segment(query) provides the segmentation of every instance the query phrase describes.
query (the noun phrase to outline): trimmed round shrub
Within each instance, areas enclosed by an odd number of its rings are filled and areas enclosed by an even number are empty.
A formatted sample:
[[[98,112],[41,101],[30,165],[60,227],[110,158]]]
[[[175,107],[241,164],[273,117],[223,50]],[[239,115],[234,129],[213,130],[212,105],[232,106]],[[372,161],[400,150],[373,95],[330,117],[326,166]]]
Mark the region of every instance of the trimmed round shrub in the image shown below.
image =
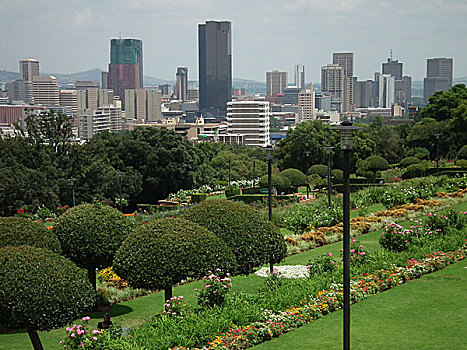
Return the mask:
[[[53,252],[60,254],[62,250],[61,249],[60,243],[56,235],[50,230],[40,224],[24,218],[14,217],[5,217],[0,219],[0,247],[27,245],[47,249]]]
[[[46,331],[63,327],[77,318],[81,313],[94,304],[95,292],[87,278],[86,273],[69,260],[49,250],[29,246],[9,247],[0,248],[0,307],[2,311],[0,315],[0,324],[4,327],[15,329],[26,329],[34,345],[34,340],[40,344],[40,340],[36,331]]]
[[[328,169],[327,165],[316,164],[316,165],[311,166],[308,170],[308,175],[316,174],[323,178],[327,177],[327,173]]]
[[[458,154],[458,158],[460,159],[464,159],[467,160],[467,145],[465,145],[459,150]]]
[[[292,168],[291,168],[283,170],[280,174],[280,175],[289,179],[291,183],[291,186],[295,187],[302,186],[306,184],[306,175],[302,172],[299,170]]]
[[[227,198],[233,197],[234,196],[239,195],[241,194],[241,190],[235,186],[234,186],[230,185],[232,186],[227,186],[225,190],[225,194]]]
[[[408,166],[406,171],[402,174],[402,179],[407,179],[424,176],[428,166],[425,161],[418,164],[413,164]]]
[[[189,209],[182,214],[183,218],[203,226],[224,240],[231,249],[237,260],[237,274],[248,274],[255,268],[271,261],[275,263],[280,261],[285,257],[286,251],[286,246],[283,237],[277,228],[273,224],[263,217],[259,211],[243,203],[224,200],[217,200],[215,201],[205,201]]]
[[[231,250],[224,241],[205,228],[195,223],[189,222],[180,218],[170,218],[148,222],[133,231],[125,240],[117,252],[113,264],[113,268],[118,275],[128,281],[131,286],[139,288],[156,289],[166,289],[190,277],[197,278],[203,276],[207,270],[213,270],[219,268],[226,272],[235,270],[236,260]],[[199,203],[196,207],[200,206],[209,201]]]
[[[339,169],[333,169],[331,172],[334,183],[343,183],[343,171]]]
[[[364,167],[368,170],[376,172],[377,171],[387,170],[389,168],[389,164],[387,160],[385,158],[378,156],[371,156],[367,158],[366,157]]]
[[[111,266],[115,253],[128,235],[134,227],[132,223],[119,211],[109,206],[102,204],[83,204],[68,210],[57,219],[53,229],[60,241],[62,246],[63,254],[79,266],[88,269],[89,278],[94,287],[96,284],[96,268],[102,268]]]
[[[279,193],[288,191],[291,186],[290,180],[284,176],[272,174],[271,177],[272,187],[276,188],[276,189]],[[268,188],[268,175],[265,175],[260,178],[259,182],[259,186],[263,188]]]
[[[402,167],[407,167],[410,165],[414,164],[418,164],[422,161],[418,158],[413,156],[409,156],[401,160],[399,164]]]

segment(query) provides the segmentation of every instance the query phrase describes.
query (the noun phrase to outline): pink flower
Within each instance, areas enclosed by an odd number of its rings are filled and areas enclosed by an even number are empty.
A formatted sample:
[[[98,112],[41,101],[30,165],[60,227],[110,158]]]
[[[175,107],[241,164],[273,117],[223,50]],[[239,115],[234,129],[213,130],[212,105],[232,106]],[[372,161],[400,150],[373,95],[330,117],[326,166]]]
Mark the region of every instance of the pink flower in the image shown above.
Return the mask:
[[[74,336],[75,338],[75,333],[73,333],[69,336],[73,338]]]
[[[82,347],[84,347],[84,342],[81,342],[80,345]]]
[[[91,338],[95,341],[99,340],[98,339],[98,338],[94,336],[94,337]]]
[[[333,254],[332,253],[328,253],[327,252],[328,256],[332,257]]]
[[[334,261],[331,261],[331,264],[334,264]]]

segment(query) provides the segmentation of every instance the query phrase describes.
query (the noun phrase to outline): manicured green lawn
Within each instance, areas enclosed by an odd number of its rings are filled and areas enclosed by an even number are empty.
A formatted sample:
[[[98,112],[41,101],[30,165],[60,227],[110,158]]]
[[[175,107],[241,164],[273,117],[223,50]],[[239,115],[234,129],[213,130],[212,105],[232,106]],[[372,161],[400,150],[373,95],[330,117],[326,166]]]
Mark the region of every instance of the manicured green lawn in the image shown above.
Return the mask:
[[[351,349],[466,349],[466,341],[464,321],[467,316],[467,261],[465,260],[434,273],[430,274],[386,292],[370,297],[364,301],[351,307]],[[326,316],[310,324],[267,342],[253,348],[258,350],[321,349],[342,349],[342,321],[343,313],[339,311]]]
[[[115,305],[110,312],[113,321],[125,327],[134,327],[140,324],[153,315],[161,311],[164,301],[162,292],[158,292],[153,294]],[[330,252],[337,255],[342,247],[342,242],[338,242],[318,248],[303,253],[288,257],[281,265],[307,264],[309,260],[323,254]],[[29,338],[25,332],[0,334],[0,350],[14,350],[31,349]],[[264,279],[252,274],[248,276],[239,276],[233,278],[233,291],[243,291],[249,293],[254,293],[264,284]],[[49,332],[39,333],[45,349],[59,349],[58,342],[66,332],[62,329]],[[200,286],[202,282],[198,281],[174,288],[174,296],[183,295],[189,304],[196,304],[196,299],[194,289]],[[382,230],[359,236],[358,240],[369,249],[373,251],[380,248],[378,240]],[[92,318],[90,323],[95,326],[102,318],[103,312],[89,314]],[[467,200],[454,206],[453,209],[463,211],[467,211]],[[336,317],[332,315],[324,317]]]

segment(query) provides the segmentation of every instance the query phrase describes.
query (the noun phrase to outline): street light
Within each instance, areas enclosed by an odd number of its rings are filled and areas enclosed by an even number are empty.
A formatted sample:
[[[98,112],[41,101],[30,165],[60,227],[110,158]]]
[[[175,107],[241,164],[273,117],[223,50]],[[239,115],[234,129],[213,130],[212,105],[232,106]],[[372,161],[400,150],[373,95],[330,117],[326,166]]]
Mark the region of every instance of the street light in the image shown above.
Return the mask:
[[[267,153],[268,173],[268,201],[269,217],[269,221],[273,222],[272,221],[272,167],[273,153],[274,149],[272,145],[268,144],[264,149]],[[271,258],[270,263],[270,273],[273,273],[273,262]]]
[[[122,199],[123,201],[122,194],[122,185],[121,180],[123,173],[120,171],[118,171],[119,190],[120,201],[119,199],[119,201],[120,211],[123,212],[122,207]]]
[[[328,179],[328,207],[331,208],[331,195],[332,191],[331,172],[331,156],[332,150],[335,148],[332,146],[327,146],[323,148],[325,148],[328,159],[327,175]]]
[[[309,167],[309,157],[311,152],[308,150],[306,150],[305,153],[307,159],[306,160],[306,168],[307,168],[306,172],[308,171]],[[306,184],[306,189],[307,193],[306,198],[309,199],[309,187],[308,180]]]
[[[70,184],[72,187],[72,202],[74,208],[75,205],[75,186],[74,186],[76,179],[72,177],[67,180]]]
[[[436,139],[436,162],[437,174],[439,171],[439,142],[441,134],[439,133],[435,133],[434,135]]]
[[[344,257],[343,261],[344,265],[343,288],[344,304],[343,341],[343,350],[350,350],[350,153],[353,147],[353,131],[362,128],[353,126],[352,123],[348,121],[343,121],[340,126],[331,128],[333,130],[341,130],[341,148],[344,153],[343,172],[343,183],[344,187],[343,194],[343,253]]]

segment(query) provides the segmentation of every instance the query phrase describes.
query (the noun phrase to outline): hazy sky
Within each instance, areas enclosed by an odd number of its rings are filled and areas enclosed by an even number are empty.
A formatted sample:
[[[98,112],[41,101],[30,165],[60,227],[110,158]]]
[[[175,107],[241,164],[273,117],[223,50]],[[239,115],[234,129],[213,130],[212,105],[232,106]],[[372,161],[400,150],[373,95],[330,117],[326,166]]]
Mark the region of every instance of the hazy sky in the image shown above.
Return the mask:
[[[320,80],[320,67],[332,62],[332,52],[354,52],[354,74],[360,79],[370,79],[386,60],[392,47],[394,57],[404,63],[404,74],[412,76],[414,80],[421,80],[425,75],[426,57],[454,57],[454,77],[467,77],[467,1],[463,0],[267,0],[90,0],[0,0],[0,69],[18,71],[18,59],[30,57],[40,60],[41,72],[69,73],[96,68],[106,69],[109,61],[110,39],[119,37],[143,39],[144,75],[174,80],[177,66],[188,66],[190,80],[198,79],[197,24],[209,20],[228,20],[232,22],[233,77],[264,81],[266,70],[276,69],[289,71],[289,82],[293,81],[293,64],[305,64],[307,82]]]

